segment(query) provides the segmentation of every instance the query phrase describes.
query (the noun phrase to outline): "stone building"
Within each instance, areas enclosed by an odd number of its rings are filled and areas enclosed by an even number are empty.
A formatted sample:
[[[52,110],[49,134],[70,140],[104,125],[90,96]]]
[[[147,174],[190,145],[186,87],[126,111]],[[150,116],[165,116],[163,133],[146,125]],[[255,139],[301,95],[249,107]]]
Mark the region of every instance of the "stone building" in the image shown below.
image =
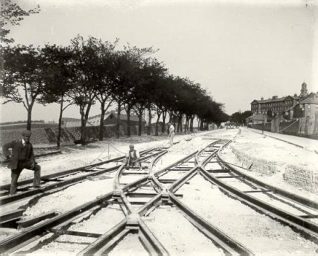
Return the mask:
[[[295,135],[318,135],[318,93],[308,93],[307,87],[306,83],[302,83],[299,95],[280,97],[274,96],[270,99],[253,100],[251,103],[251,110],[253,115],[248,118],[248,123],[251,125],[255,125],[263,123],[271,122],[270,129],[273,132],[280,132],[284,131],[293,125],[294,128],[297,124]],[[296,131],[298,126],[298,132]]]
[[[289,111],[300,102],[300,101],[308,96],[307,87],[307,83],[302,83],[301,88],[299,96],[295,93],[294,96],[290,96],[290,95],[282,97],[274,96],[268,99],[264,99],[263,97],[259,100],[254,99],[251,103],[251,110],[253,114],[250,118],[250,122],[254,123],[253,122],[254,118],[255,117],[259,123],[259,114],[263,114],[263,116],[267,116],[269,121],[273,118],[277,116],[282,115],[287,111]]]
[[[311,93],[309,96],[299,102],[299,106],[303,111],[303,117],[299,117],[299,128],[298,132],[299,134],[310,135],[317,135],[318,133],[318,92],[317,94]]]

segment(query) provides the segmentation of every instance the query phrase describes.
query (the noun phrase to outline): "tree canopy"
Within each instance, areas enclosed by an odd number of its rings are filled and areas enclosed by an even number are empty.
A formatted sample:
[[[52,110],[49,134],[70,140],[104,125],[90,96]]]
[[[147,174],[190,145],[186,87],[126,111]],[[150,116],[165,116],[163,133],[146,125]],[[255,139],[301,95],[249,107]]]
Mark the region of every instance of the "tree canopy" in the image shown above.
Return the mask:
[[[86,138],[85,133],[86,125],[92,105],[98,102],[101,106],[100,137],[102,141],[103,120],[106,111],[112,102],[116,102],[118,106],[118,116],[122,108],[126,110],[129,121],[131,111],[135,111],[139,117],[139,136],[141,132],[141,120],[146,110],[148,110],[149,124],[153,115],[157,115],[156,124],[156,135],[158,131],[158,122],[162,117],[162,132],[164,132],[167,117],[177,124],[178,131],[193,129],[193,119],[198,118],[203,128],[203,123],[207,124],[213,122],[217,124],[227,120],[228,116],[224,113],[222,104],[215,101],[200,84],[190,79],[170,74],[166,65],[152,55],[156,52],[152,47],[146,48],[139,48],[135,46],[126,45],[121,50],[117,49],[118,39],[113,42],[103,41],[93,37],[85,38],[79,35],[72,39],[68,46],[46,45],[42,47],[25,46],[21,45],[15,46],[7,46],[2,49],[4,62],[3,75],[1,82],[1,95],[6,98],[6,102],[22,103],[28,112],[28,128],[31,129],[31,115],[33,104],[37,101],[44,104],[55,103],[60,104],[60,111],[59,120],[61,120],[64,109],[70,104],[78,105],[81,118],[81,140],[85,143]],[[130,133],[130,125],[128,124],[128,136]]]

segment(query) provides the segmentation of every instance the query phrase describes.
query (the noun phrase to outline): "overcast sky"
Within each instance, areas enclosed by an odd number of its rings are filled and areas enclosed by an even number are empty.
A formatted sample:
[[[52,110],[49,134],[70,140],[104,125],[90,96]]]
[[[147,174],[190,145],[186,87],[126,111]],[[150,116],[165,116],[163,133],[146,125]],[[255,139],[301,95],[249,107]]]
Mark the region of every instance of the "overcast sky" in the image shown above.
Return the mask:
[[[51,43],[67,45],[78,33],[86,37],[90,35],[104,40],[113,41],[118,37],[123,45],[127,42],[138,47],[152,46],[158,49],[157,57],[165,63],[171,74],[188,77],[206,88],[215,101],[223,103],[227,113],[249,110],[251,101],[262,97],[281,96],[299,94],[301,83],[305,81],[308,85],[310,91],[318,91],[317,77],[317,68],[318,48],[317,22],[317,7],[314,1],[291,0],[279,1],[211,1],[180,1],[129,0],[125,1],[92,0],[21,0],[19,2],[24,8],[32,8],[39,4],[42,11],[24,19],[20,26],[12,28],[11,36],[15,39],[16,43],[40,45]],[[26,120],[26,112],[21,103],[1,105],[1,121]],[[32,119],[57,120],[58,106],[53,104],[45,107],[35,105]],[[64,117],[79,117],[78,107],[72,107],[65,112]],[[91,115],[99,114],[99,107],[97,104],[92,110]]]

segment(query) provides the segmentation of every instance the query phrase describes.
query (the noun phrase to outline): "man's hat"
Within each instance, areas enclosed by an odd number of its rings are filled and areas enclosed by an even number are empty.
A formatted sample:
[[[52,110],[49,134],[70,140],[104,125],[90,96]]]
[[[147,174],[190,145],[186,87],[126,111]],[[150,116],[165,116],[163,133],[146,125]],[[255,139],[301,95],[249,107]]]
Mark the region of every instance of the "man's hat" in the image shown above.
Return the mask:
[[[132,144],[130,144],[129,147],[132,148],[135,146]]]
[[[26,136],[30,137],[32,133],[30,132],[32,131],[26,130],[22,132],[23,137],[24,136]]]

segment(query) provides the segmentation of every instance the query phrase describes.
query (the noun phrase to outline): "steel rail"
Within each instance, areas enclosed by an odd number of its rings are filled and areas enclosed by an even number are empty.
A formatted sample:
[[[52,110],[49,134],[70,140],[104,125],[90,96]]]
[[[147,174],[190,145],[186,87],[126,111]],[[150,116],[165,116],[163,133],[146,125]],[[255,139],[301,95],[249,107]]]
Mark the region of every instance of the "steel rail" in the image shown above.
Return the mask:
[[[137,186],[150,181],[153,180],[152,177],[153,176],[157,178],[157,177],[163,173],[168,169],[185,161],[190,158],[192,158],[194,154],[196,154],[197,151],[195,151],[195,152],[185,157],[170,165],[169,166],[162,169],[153,173],[152,174],[141,178],[133,182],[126,185],[119,190],[122,190],[124,192],[128,192],[131,188],[135,188]]]
[[[119,223],[97,239],[95,241],[85,248],[80,252],[76,255],[92,255],[97,253],[99,249],[100,250],[106,250],[108,249],[104,247],[105,245],[106,244],[119,234],[123,234],[122,233],[125,229],[127,222],[127,220],[125,219]]]
[[[18,234],[11,236],[4,240],[0,241],[0,252],[3,253],[13,248],[17,245],[21,243],[25,242],[35,236],[45,232],[51,228],[64,222],[71,218],[80,214],[83,212],[88,210],[99,204],[100,204],[107,200],[111,199],[113,193],[112,192],[90,202],[86,203],[67,212],[59,215],[42,223],[36,225],[29,228]]]
[[[75,184],[88,178],[89,177],[97,176],[103,174],[107,172],[111,172],[117,169],[119,167],[117,166],[113,167],[112,167],[101,170],[78,177],[73,178],[68,180],[62,181],[49,185],[44,186],[40,188],[38,188],[13,195],[9,196],[5,196],[1,198],[0,199],[0,205],[3,205],[14,202],[20,199],[29,197],[58,188],[64,187],[71,184]]]
[[[179,201],[173,194],[163,187],[157,178],[169,171],[168,169],[193,158],[193,155],[197,153],[197,151],[188,156],[163,169],[153,173],[150,167],[151,173],[149,175],[124,186],[119,192],[119,196],[117,196],[118,202],[126,207],[126,218],[120,223],[104,234],[99,236],[95,241],[78,254],[81,255],[90,255],[92,254],[99,255],[110,252],[129,232],[138,233],[139,238],[146,249],[150,254],[161,255],[167,255],[169,254],[156,237],[151,233],[146,224],[142,221],[141,217],[153,210],[161,204],[165,203],[164,198],[168,196],[173,203],[177,205]],[[23,236],[24,241],[16,240],[15,242],[20,243],[28,241],[30,238],[30,234],[34,236],[44,232],[78,215],[84,211],[92,208],[100,203],[106,202],[114,197],[114,191],[97,200],[95,204],[92,202],[86,203],[86,208],[82,206],[77,208],[78,212],[74,213],[75,209],[62,215],[55,217],[50,220],[44,222],[45,226],[37,225],[33,227],[35,228],[39,226],[41,227],[40,231],[32,233],[33,228],[27,229],[28,235]],[[146,203],[135,213],[125,194],[139,186],[149,182],[153,184],[159,189],[159,194],[155,195],[151,200]],[[203,225],[205,222],[197,218],[188,211],[183,211],[188,213],[188,218],[192,224],[209,238],[213,238],[208,228]],[[170,186],[171,191],[177,188],[187,180],[202,169],[197,166],[189,168],[185,174]],[[222,243],[214,237],[213,242],[222,244],[225,248],[226,241]],[[133,219],[132,226],[130,217],[137,214],[139,216],[137,219]],[[3,245],[6,246],[12,247],[11,243]],[[155,158],[150,166],[153,167],[153,163],[157,160]],[[3,248],[1,242],[0,244],[0,249]],[[68,218],[64,217],[64,219],[60,216],[68,216]]]
[[[169,195],[172,202],[184,213],[186,218],[201,232],[207,237],[221,247],[226,253],[232,255],[254,255],[254,253],[252,252],[237,241],[227,235],[216,227],[212,225],[197,214],[193,212],[190,208],[185,205],[179,200],[171,192]]]
[[[24,244],[29,242],[33,237],[38,236],[57,226],[62,224],[68,226],[64,222],[68,223],[71,219],[96,206],[105,202],[113,197],[113,192],[102,197],[87,203],[65,213],[52,218],[39,224],[33,226],[16,235],[10,237],[0,242],[0,252],[14,251],[15,246],[18,244]],[[126,192],[130,189],[139,185],[143,183],[152,182],[149,177],[145,177],[123,187],[122,192]],[[158,200],[162,197],[159,195],[152,200],[147,204],[150,208],[158,204]],[[131,208],[125,199],[123,201],[128,207],[128,215],[131,210]],[[149,239],[149,233],[148,235],[143,232],[143,237]],[[146,207],[143,207],[140,212],[148,210]],[[148,241],[149,244],[154,244],[153,241]],[[126,198],[123,194],[121,198]],[[184,159],[182,159],[177,162],[178,163]],[[102,239],[101,236],[98,240]]]
[[[119,180],[125,170],[126,164],[127,163],[125,163],[121,165],[114,179],[114,188],[115,190],[120,189],[120,182]],[[151,155],[143,156],[145,157],[140,158],[140,161],[142,161],[152,157],[155,157],[159,155],[159,157],[162,153],[162,151],[158,151],[160,152],[157,152]]]
[[[172,193],[176,191],[190,179],[197,173],[197,166],[196,166],[192,168],[180,178],[173,183],[168,189]]]
[[[94,167],[112,162],[115,162],[124,158],[123,156],[121,157],[119,157],[111,159],[93,164],[85,166],[67,170],[56,173],[51,174],[47,175],[41,177],[41,180],[48,180],[60,177],[60,176],[64,176],[69,175],[74,173],[83,171],[88,169]],[[19,184],[17,185],[21,186],[29,184],[32,184],[33,180],[34,179],[28,179],[17,183]],[[0,185],[0,190],[7,190],[10,188],[10,184]]]
[[[215,148],[216,149],[212,152],[207,152],[211,154],[204,160],[200,163],[199,162],[199,156],[203,153],[208,149],[216,144],[219,144],[223,142],[221,140],[217,140],[213,142],[201,150],[196,154],[196,159],[197,165],[202,165],[202,166],[206,165],[209,160],[215,156],[216,152],[222,148],[223,148],[223,144],[219,149]]]
[[[30,190],[12,195],[8,195],[6,196],[0,197],[0,205],[4,205],[21,199],[29,197],[61,187],[63,187],[71,184],[75,184],[89,177],[100,175],[106,172],[111,172],[119,168],[117,165],[113,167],[107,168],[82,175],[82,176],[63,181],[60,181],[53,184],[43,186],[40,188],[34,188]],[[85,172],[91,168],[108,163],[115,162],[124,158],[125,157],[118,157],[113,159],[112,159],[93,164],[83,167],[73,169],[54,174],[44,176],[40,179],[45,180],[49,180],[55,178],[74,174],[78,172]],[[142,154],[149,153],[157,148],[151,148],[153,149],[143,151]],[[33,180],[26,180],[27,184]],[[10,186],[9,184],[5,186]]]
[[[168,172],[169,172],[169,169],[180,164],[180,163],[184,163],[185,162],[189,159],[193,157],[197,152],[197,151],[194,152],[190,154],[191,155],[186,156],[183,158],[174,163],[170,164],[169,166],[165,167],[164,168],[160,170],[155,172],[154,175],[157,177],[159,177],[163,175]]]
[[[200,173],[212,183],[218,186],[231,195],[248,205],[274,218],[279,220],[285,224],[290,226],[304,233],[317,242],[318,242],[318,225],[317,225],[297,216],[277,208],[266,203],[261,200],[255,198],[250,196],[231,186],[221,181],[217,178],[212,175],[205,170],[201,168]]]
[[[217,157],[221,164],[226,168],[238,175],[239,175],[245,179],[250,181],[258,185],[270,190],[275,193],[283,196],[294,201],[316,209],[318,209],[318,202],[316,202],[307,198],[297,195],[287,191],[271,185],[261,181],[251,176],[240,171],[236,168],[227,163],[222,159],[218,153]]]
[[[84,171],[97,166],[106,164],[111,162],[115,162],[121,160],[125,158],[125,156],[122,156],[103,161],[98,162],[93,164],[89,164],[89,165],[76,168],[62,171],[60,172],[47,175],[41,177],[41,180],[48,180],[62,176],[69,175],[78,172]],[[24,186],[22,185],[32,184],[33,180],[34,179],[28,179],[18,182],[18,186]],[[0,190],[9,190],[11,183],[3,185],[0,186]],[[142,154],[146,154],[158,148],[150,148],[152,149],[147,149],[140,152]]]
[[[155,236],[150,230],[146,224],[145,224],[141,218],[139,219],[139,223],[140,233],[144,236],[151,246],[152,247],[150,251],[155,251],[156,254],[162,256],[169,255],[168,251],[166,249]]]

